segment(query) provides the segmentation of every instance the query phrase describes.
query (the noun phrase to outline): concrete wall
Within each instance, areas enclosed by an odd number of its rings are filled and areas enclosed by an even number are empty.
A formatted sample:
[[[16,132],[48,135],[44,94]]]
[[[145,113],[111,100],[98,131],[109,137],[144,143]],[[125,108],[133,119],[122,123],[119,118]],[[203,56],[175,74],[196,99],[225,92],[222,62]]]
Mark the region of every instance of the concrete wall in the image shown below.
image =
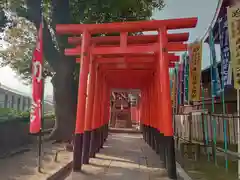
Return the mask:
[[[0,87],[0,108],[10,108],[21,111],[26,111],[30,109],[31,105],[31,99],[29,96],[22,94],[21,94],[17,92],[16,93],[14,92],[10,89],[9,90],[5,88],[1,88],[1,84]],[[44,103],[44,107],[43,108],[45,113],[55,112],[54,111],[54,104],[45,101]]]
[[[0,157],[7,153],[11,153],[10,152],[18,149],[19,148],[24,146],[24,145],[33,143],[37,141],[37,137],[35,136],[29,135],[29,124],[25,122],[18,120],[11,120],[13,121],[9,121],[1,123],[0,124]],[[54,121],[52,120],[47,120],[43,123],[45,123],[45,127],[43,128],[47,129],[52,128],[54,125]]]
[[[235,114],[237,111],[237,91],[233,88],[225,88],[225,94],[224,92],[225,98],[225,100],[227,112],[229,114]],[[211,98],[211,83],[206,83],[204,84],[205,92],[205,98]],[[215,113],[220,114],[224,111],[221,110],[223,110],[222,103],[218,104],[215,104]],[[210,110],[209,111],[209,112],[213,111],[211,110],[212,108],[211,103],[208,105],[206,105],[206,109]]]
[[[24,96],[20,94],[15,93],[11,91],[5,90],[7,89],[0,88],[0,108],[12,108],[21,111],[25,111],[29,109],[31,104],[31,98],[26,96]]]

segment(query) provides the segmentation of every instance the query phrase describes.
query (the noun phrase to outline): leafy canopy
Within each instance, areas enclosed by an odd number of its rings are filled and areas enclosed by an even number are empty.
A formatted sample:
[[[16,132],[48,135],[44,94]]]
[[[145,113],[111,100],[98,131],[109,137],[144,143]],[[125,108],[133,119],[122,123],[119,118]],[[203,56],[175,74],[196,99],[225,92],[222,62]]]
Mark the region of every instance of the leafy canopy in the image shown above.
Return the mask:
[[[63,19],[65,14],[70,14],[70,23],[101,23],[108,22],[131,21],[150,19],[154,10],[156,9],[161,10],[164,6],[163,0],[120,0],[69,0],[69,7],[61,7],[59,1],[53,0],[44,0],[43,8],[44,18],[47,26],[44,27],[52,34],[46,41],[44,38],[44,44],[52,44],[54,51],[62,53],[64,49],[58,48],[59,45],[66,47],[66,42],[61,42],[61,39],[56,36],[54,28],[57,23]],[[0,0],[0,6],[2,10],[0,10],[0,31],[4,29],[4,39],[7,45],[6,49],[0,49],[0,57],[2,57],[1,66],[9,66],[26,82],[30,82],[31,76],[31,63],[32,53],[35,46],[36,36],[36,22],[34,23],[28,14],[33,6],[34,2],[38,2],[35,0]],[[54,54],[49,49],[48,53],[44,48],[45,64],[45,76],[53,76],[54,71],[50,66],[52,58],[46,54]],[[58,13],[62,10],[61,14]]]

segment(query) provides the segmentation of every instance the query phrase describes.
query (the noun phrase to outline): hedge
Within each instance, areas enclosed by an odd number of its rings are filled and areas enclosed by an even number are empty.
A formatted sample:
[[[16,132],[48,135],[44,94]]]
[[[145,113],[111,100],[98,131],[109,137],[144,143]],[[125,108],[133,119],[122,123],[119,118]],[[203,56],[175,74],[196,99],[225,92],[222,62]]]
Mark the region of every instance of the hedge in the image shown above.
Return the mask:
[[[27,122],[27,124],[30,120],[30,112],[28,111],[18,111],[13,109],[7,108],[0,108],[0,120],[1,124],[3,122],[15,120],[20,121]],[[44,114],[44,119],[47,120],[55,120],[55,114],[51,113],[52,114]]]

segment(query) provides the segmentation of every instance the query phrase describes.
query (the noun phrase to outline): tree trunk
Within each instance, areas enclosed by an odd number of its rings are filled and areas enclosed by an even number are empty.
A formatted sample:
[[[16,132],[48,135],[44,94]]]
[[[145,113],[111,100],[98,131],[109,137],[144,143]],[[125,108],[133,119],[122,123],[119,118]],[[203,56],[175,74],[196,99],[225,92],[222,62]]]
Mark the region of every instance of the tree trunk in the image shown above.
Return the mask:
[[[61,141],[68,141],[72,140],[72,138],[75,128],[76,111],[77,101],[77,84],[74,80],[73,74],[74,70],[74,64],[70,59],[66,57],[62,57],[58,64],[59,67],[58,67],[57,71],[52,80],[53,87],[54,91],[55,105],[55,109],[56,119],[55,126],[49,138],[52,140]]]

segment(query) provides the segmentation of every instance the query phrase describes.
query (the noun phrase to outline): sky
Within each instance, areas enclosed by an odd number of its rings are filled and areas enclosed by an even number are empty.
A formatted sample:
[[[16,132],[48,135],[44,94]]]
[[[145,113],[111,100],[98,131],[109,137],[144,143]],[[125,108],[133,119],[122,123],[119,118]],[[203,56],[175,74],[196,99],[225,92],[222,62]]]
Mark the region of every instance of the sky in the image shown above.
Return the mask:
[[[209,26],[213,18],[217,6],[218,0],[166,0],[166,5],[164,9],[160,11],[155,11],[153,15],[154,19],[166,19],[175,18],[194,17],[198,17],[198,23],[196,28],[188,30],[186,31],[190,32],[190,42],[194,42],[197,38],[201,38],[204,34]],[[16,89],[19,91],[30,94],[31,92],[31,86],[24,85],[14,72],[9,67],[0,68],[0,83],[1,83],[11,88]],[[208,45],[204,44],[203,49],[203,55],[202,68],[205,68],[210,65],[209,52]],[[45,95],[52,95],[53,89],[51,84],[48,79],[45,84]],[[4,42],[0,40],[0,45],[4,43]],[[218,55],[219,53],[219,49],[216,49]]]

